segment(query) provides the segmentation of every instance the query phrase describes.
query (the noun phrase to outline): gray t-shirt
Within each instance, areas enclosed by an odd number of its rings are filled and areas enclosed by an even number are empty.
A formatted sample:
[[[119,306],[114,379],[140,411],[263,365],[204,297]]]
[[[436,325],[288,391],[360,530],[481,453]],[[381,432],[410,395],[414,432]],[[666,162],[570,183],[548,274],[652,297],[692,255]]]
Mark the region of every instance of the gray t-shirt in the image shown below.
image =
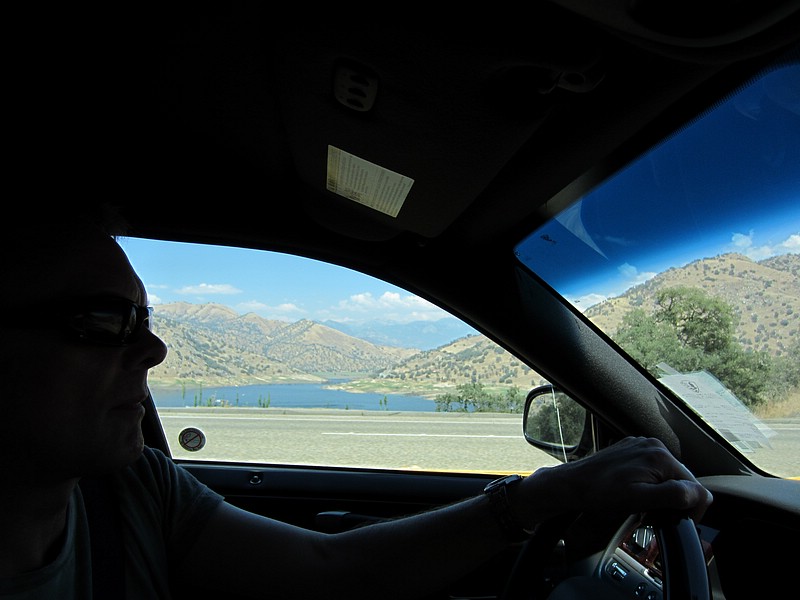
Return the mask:
[[[126,597],[131,599],[154,598],[170,598],[169,569],[178,563],[195,542],[198,533],[223,497],[208,488],[158,450],[146,448],[141,457],[131,466],[111,478],[111,491],[118,498],[122,525],[122,540],[124,548]],[[70,501],[63,548],[55,560],[41,569],[9,578],[0,578],[0,597],[16,600],[39,599],[82,600],[91,598],[92,578],[88,523],[80,488],[76,488]]]

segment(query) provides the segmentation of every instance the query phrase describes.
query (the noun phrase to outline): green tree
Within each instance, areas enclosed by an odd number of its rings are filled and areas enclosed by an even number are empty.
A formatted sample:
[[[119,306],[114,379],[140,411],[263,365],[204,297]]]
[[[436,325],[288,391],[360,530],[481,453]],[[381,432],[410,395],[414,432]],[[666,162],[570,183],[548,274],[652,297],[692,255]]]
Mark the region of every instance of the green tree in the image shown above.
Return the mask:
[[[785,399],[791,391],[800,388],[800,338],[786,349],[783,355],[773,359],[769,376],[769,385],[765,395],[772,401],[780,401]]]
[[[674,327],[667,323],[659,320],[654,315],[649,315],[642,309],[638,308],[633,310],[625,316],[615,336],[615,341],[631,355],[636,361],[653,374],[661,373],[657,365],[665,362],[675,369],[686,372],[701,369],[702,359],[702,351],[696,348],[688,347],[680,340]]]
[[[772,361],[767,353],[761,352],[747,352],[739,345],[732,345],[719,352],[708,355],[704,368],[715,375],[722,382],[744,403],[751,406],[765,402],[767,385],[772,367]]]
[[[735,338],[736,317],[732,307],[720,299],[709,296],[702,289],[681,286],[662,290],[657,294],[654,312],[649,315],[642,309],[635,309],[625,316],[614,337],[615,341],[655,377],[663,374],[658,364],[663,363],[680,372],[706,370],[713,374],[745,404],[752,405],[763,402],[772,360],[764,352],[746,352]]]
[[[456,393],[448,393],[437,396],[434,400],[436,412],[500,412],[521,413],[524,408],[524,397],[516,386],[511,386],[499,394],[491,394],[480,382],[470,382],[472,383],[461,384],[456,387]]]
[[[434,399],[436,412],[450,412],[453,405],[459,405],[459,399],[457,395],[452,393],[447,393],[438,396]]]
[[[458,398],[461,411],[467,412],[471,409],[477,412],[490,412],[492,409],[492,398],[484,388],[483,384],[476,382],[462,384],[457,386]]]
[[[516,413],[523,413],[525,398],[517,386],[511,386],[505,390],[502,400],[501,411],[499,412]]]
[[[675,331],[678,337],[685,346],[701,350],[706,353],[716,353],[735,343],[734,337],[736,321],[732,307],[723,300],[709,296],[703,289],[679,286],[659,291],[656,297],[656,307],[655,316],[657,321],[670,325]]]
[[[554,397],[546,396],[547,400],[541,403],[533,415],[529,416],[528,422],[526,427],[527,431],[540,440],[553,443],[561,443],[562,439],[565,445],[574,445],[579,442],[584,429],[586,414],[585,409],[579,404],[565,395],[558,393]]]

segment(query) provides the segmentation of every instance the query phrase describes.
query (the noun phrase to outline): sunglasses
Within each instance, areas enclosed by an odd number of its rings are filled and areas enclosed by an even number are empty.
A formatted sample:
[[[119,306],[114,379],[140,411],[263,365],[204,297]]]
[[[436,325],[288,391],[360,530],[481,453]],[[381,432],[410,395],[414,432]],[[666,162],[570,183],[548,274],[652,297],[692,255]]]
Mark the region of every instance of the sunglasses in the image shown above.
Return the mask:
[[[90,344],[113,346],[124,346],[134,342],[138,339],[143,329],[150,329],[150,320],[152,316],[152,307],[143,306],[126,299],[115,297],[94,297],[67,301],[61,304],[54,318],[34,324],[36,315],[41,318],[40,311],[34,311],[31,320],[24,319],[20,323],[20,327],[62,327],[71,338]]]

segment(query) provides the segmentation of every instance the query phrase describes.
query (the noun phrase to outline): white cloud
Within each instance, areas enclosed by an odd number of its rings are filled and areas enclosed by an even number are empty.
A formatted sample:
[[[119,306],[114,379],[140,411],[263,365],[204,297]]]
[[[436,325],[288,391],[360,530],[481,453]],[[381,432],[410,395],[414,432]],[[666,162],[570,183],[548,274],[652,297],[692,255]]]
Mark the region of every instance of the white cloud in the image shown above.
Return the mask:
[[[267,319],[292,322],[304,318],[307,312],[295,304],[289,303],[284,303],[273,306],[258,301],[252,300],[246,302],[238,303],[234,308],[241,313],[246,313],[251,312]]]
[[[643,283],[656,276],[656,272],[640,272],[637,267],[628,263],[624,263],[616,268],[620,277],[608,286],[604,293],[594,292],[575,297],[567,297],[566,299],[581,312],[585,312],[589,308],[602,302],[612,297],[616,297],[635,285]]]
[[[753,231],[751,230],[749,234],[735,233],[732,237],[732,242],[735,247],[745,250],[752,246],[752,241]]]
[[[183,295],[232,295],[241,293],[241,290],[229,284],[213,284],[201,283],[197,285],[186,286],[177,290],[176,293]]]
[[[404,323],[419,321],[437,321],[450,315],[429,302],[415,295],[405,295],[395,292],[386,292],[378,296],[367,292],[352,295],[328,308],[312,311],[293,303],[285,303],[277,305],[270,305],[257,301],[239,302],[234,308],[241,313],[252,312],[269,319],[293,322],[299,319],[308,318],[318,321],[332,320],[344,323],[351,323],[376,320]]]
[[[751,230],[748,234],[736,233],[732,235],[731,242],[735,250],[753,260],[758,261],[778,255],[790,253],[800,253],[800,233],[792,234],[785,239],[773,245],[767,244],[756,246],[754,244],[754,232]]]
[[[788,251],[786,253],[800,253],[800,233],[791,235],[778,246]]]
[[[657,272],[640,272],[635,266],[625,263],[617,268],[624,280],[626,290],[629,287],[643,283],[656,276]]]
[[[624,238],[615,237],[611,236],[605,236],[603,239],[608,243],[623,247],[627,247],[632,245],[632,242]]]
[[[376,319],[401,322],[424,321],[436,321],[450,315],[431,303],[415,295],[402,295],[396,292],[385,292],[377,297],[367,292],[352,295],[325,312],[325,318],[346,322],[351,321]]]
[[[611,297],[615,297],[623,293],[630,288],[636,285],[643,283],[656,276],[657,272],[640,272],[638,268],[628,263],[624,263],[616,268],[620,276],[619,280],[607,289],[605,294],[597,292],[588,293],[578,297],[566,298],[570,303],[583,313],[589,308],[604,301]]]
[[[636,276],[638,270],[633,266],[627,263],[625,263],[617,268],[621,275],[627,279],[630,279]]]
[[[168,290],[168,286],[161,284],[146,284],[145,287],[147,295],[148,304],[153,306],[156,305],[161,304],[165,301],[156,293],[156,290]]]
[[[589,308],[606,300],[608,297],[604,295],[596,293],[591,293],[575,298],[567,298],[568,301],[580,311],[583,312]]]

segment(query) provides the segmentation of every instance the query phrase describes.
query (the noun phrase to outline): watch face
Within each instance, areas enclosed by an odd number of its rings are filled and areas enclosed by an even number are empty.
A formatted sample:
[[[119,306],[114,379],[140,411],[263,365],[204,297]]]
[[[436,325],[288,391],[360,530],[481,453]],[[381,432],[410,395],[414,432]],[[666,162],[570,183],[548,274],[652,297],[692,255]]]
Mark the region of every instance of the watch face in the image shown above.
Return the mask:
[[[488,498],[497,518],[499,524],[511,542],[520,542],[528,539],[530,535],[516,520],[511,511],[508,497],[507,488],[516,486],[519,482],[523,480],[523,477],[517,474],[513,474],[495,480],[491,482],[484,488],[484,492]]]
[[[491,482],[484,488],[484,492],[488,493],[500,488],[514,483],[523,480],[522,476],[515,474],[502,477]]]

